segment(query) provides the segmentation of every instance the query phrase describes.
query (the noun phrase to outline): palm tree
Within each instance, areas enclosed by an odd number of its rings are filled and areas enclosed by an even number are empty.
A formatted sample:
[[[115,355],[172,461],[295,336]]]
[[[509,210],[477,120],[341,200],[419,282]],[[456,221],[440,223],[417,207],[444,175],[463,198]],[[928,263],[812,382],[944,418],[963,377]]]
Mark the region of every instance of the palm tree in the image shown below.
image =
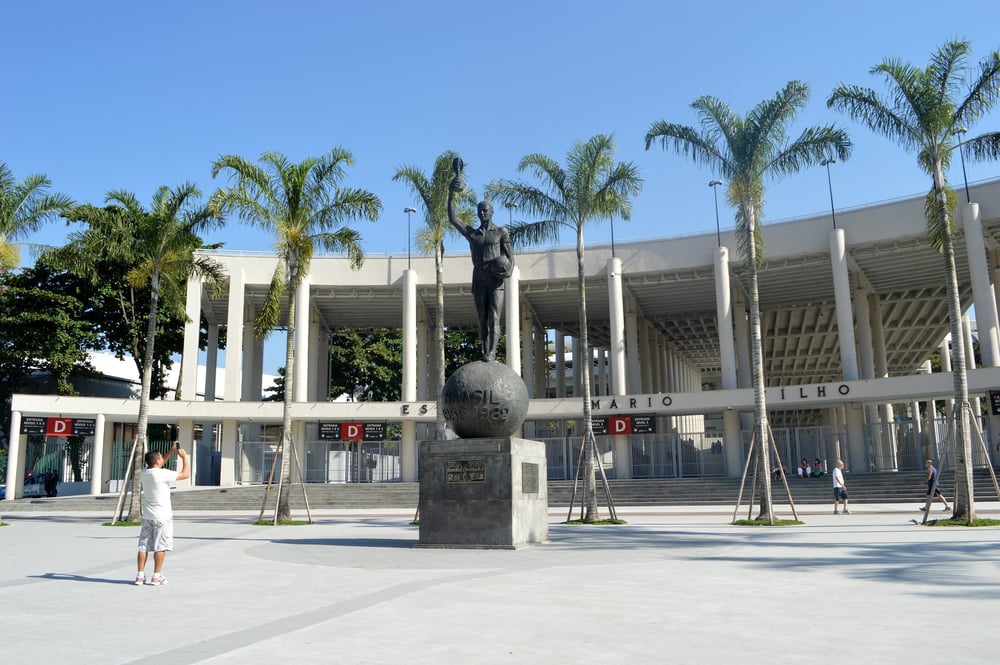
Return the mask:
[[[106,195],[104,208],[85,204],[72,209],[65,215],[68,220],[87,224],[87,228],[71,233],[66,246],[51,253],[57,263],[73,271],[96,279],[98,270],[109,260],[131,266],[125,278],[133,288],[150,288],[150,299],[141,369],[142,377],[135,450],[131,463],[133,472],[132,492],[127,521],[138,521],[140,517],[140,491],[139,476],[146,447],[149,405],[153,375],[154,347],[158,328],[157,321],[162,302],[172,313],[184,316],[183,295],[190,274],[200,275],[207,283],[216,284],[221,281],[221,268],[213,259],[193,253],[204,246],[198,233],[219,226],[220,221],[207,207],[196,203],[202,192],[193,184],[187,183],[173,189],[163,186],[157,188],[147,211],[132,192],[113,190]],[[138,337],[133,341],[133,356],[140,356]]]
[[[29,175],[18,183],[6,163],[0,161],[0,271],[6,271],[17,267],[21,261],[17,247],[11,241],[19,239],[37,230],[44,222],[52,220],[73,206],[73,202],[68,196],[61,194],[47,194],[51,182],[46,176],[39,174]]]
[[[597,135],[585,142],[577,141],[569,152],[565,169],[554,160],[544,155],[536,153],[524,156],[519,163],[518,172],[529,171],[543,184],[540,188],[526,182],[499,180],[491,182],[487,189],[487,196],[507,206],[517,205],[526,215],[538,215],[543,219],[537,222],[512,224],[508,229],[514,244],[535,244],[543,242],[557,242],[561,227],[567,227],[575,231],[578,266],[579,345],[583,396],[584,494],[585,522],[598,520],[595,471],[596,448],[591,415],[591,378],[586,361],[591,357],[589,348],[584,265],[584,229],[586,225],[617,217],[628,220],[631,213],[631,199],[639,193],[642,183],[637,166],[630,162],[614,162],[616,147],[613,136]]]
[[[418,246],[427,253],[433,253],[435,261],[436,295],[435,346],[435,361],[436,369],[435,394],[438,401],[436,424],[436,440],[444,440],[446,423],[440,402],[445,380],[444,304],[443,269],[444,246],[443,241],[446,234],[453,231],[448,219],[447,202],[450,181],[453,176],[452,161],[459,155],[452,151],[445,151],[435,160],[432,178],[428,179],[425,174],[414,165],[402,165],[397,170],[392,180],[405,182],[413,193],[421,200],[424,209],[425,227],[418,235]],[[464,190],[459,194],[460,206],[456,213],[463,222],[470,225],[475,216],[476,196],[472,190]]]
[[[870,88],[839,84],[828,99],[828,106],[844,111],[876,132],[898,143],[903,149],[916,151],[918,166],[932,178],[932,186],[925,199],[925,213],[931,245],[944,256],[951,334],[957,458],[954,519],[975,520],[972,475],[968,388],[954,247],[956,196],[948,185],[945,173],[950,164],[958,131],[972,125],[997,103],[1000,81],[1000,52],[994,52],[980,62],[978,71],[970,71],[966,64],[971,48],[966,41],[949,41],[937,49],[924,69],[896,59],[886,59],[869,71],[884,80],[889,89],[885,97]],[[991,132],[970,139],[964,143],[973,159],[996,159],[1000,154],[1000,132]]]
[[[744,118],[733,112],[725,102],[710,96],[702,96],[691,105],[701,120],[701,129],[660,121],[654,122],[645,136],[646,149],[658,141],[665,150],[670,148],[698,164],[707,166],[727,183],[727,199],[736,209],[735,219],[739,246],[746,266],[750,309],[754,403],[754,433],[757,480],[760,490],[760,518],[773,524],[768,446],[770,438],[767,416],[758,288],[758,271],[764,258],[760,219],[763,215],[765,179],[786,175],[818,163],[832,152],[843,161],[849,157],[851,144],[845,132],[832,126],[806,128],[792,143],[787,140],[788,126],[805,105],[809,94],[806,84],[792,80],[772,98],[760,102]]]
[[[345,223],[358,219],[376,220],[381,210],[381,203],[377,196],[364,190],[341,187],[347,167],[353,165],[353,157],[347,150],[336,148],[321,157],[309,157],[296,164],[278,152],[268,151],[260,156],[258,165],[236,155],[222,155],[214,163],[211,171],[214,178],[225,169],[229,174],[232,185],[213,194],[211,205],[221,213],[234,213],[242,221],[275,234],[278,262],[262,307],[254,322],[255,334],[262,339],[279,324],[281,307],[287,294],[288,307],[281,456],[280,489],[275,522],[291,519],[288,493],[291,477],[290,453],[293,442],[291,409],[294,393],[295,314],[298,288],[308,273],[312,257],[317,249],[346,253],[353,268],[361,267],[364,260],[360,234]]]

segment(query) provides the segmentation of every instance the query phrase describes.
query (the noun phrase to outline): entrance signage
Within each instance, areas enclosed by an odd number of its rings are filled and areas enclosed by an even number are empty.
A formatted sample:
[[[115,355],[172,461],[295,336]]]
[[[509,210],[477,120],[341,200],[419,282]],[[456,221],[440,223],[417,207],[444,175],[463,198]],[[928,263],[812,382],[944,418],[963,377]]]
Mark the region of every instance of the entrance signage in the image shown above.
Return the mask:
[[[655,415],[626,415],[624,416],[592,416],[592,423],[594,435],[625,435],[656,432]]]
[[[365,423],[355,422],[336,423],[332,422],[319,422],[319,436],[321,440],[344,441],[385,441],[386,426],[384,422]]]
[[[94,436],[96,428],[96,419],[90,418],[67,418],[53,417],[49,418],[36,416],[24,416],[21,422],[20,433],[29,435],[62,437],[71,436]]]
[[[46,433],[47,419],[43,417],[27,416],[22,418],[21,422],[20,431],[21,434],[36,435],[43,435]]]
[[[72,436],[94,436],[96,429],[96,419],[82,419],[78,418],[72,420]]]

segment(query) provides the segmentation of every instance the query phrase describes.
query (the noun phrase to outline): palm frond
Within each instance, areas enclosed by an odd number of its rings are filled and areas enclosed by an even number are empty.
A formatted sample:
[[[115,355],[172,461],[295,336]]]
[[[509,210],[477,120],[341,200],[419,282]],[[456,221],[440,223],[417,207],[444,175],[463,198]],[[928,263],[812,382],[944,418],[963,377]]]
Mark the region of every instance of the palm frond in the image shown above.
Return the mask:
[[[956,126],[961,125],[972,125],[983,115],[991,110],[997,102],[1000,95],[1000,52],[994,51],[979,62],[979,72],[972,83],[968,94],[958,105],[954,113]]]
[[[937,191],[932,188],[925,197],[925,217],[927,221],[927,232],[931,247],[938,252],[942,252],[947,237],[953,237],[956,231],[954,224],[957,196],[951,188],[944,189],[944,202],[939,196]]]
[[[575,230],[575,225],[559,220],[544,220],[536,222],[516,222],[507,226],[508,232],[515,247],[523,247],[536,245],[544,243],[558,243],[560,227],[567,227]]]
[[[293,286],[286,283],[286,273],[283,264],[280,260],[273,274],[259,312],[255,318],[253,324],[255,336],[259,339],[263,339],[278,325],[286,288]]]
[[[984,161],[1000,159],[1000,132],[992,132],[975,137],[967,141],[963,144],[971,160],[976,161]]]

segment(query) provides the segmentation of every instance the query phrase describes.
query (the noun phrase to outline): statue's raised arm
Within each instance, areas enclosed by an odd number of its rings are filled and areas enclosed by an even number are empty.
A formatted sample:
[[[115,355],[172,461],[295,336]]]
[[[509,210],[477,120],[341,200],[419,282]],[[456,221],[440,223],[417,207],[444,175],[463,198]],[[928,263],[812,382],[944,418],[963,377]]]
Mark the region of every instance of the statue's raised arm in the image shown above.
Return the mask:
[[[462,175],[464,167],[464,163],[461,157],[454,157],[452,164],[452,169],[456,176],[450,181],[447,203],[447,209],[449,222],[464,236],[468,238],[468,234],[472,229],[457,218],[454,207],[454,194],[463,190]]]

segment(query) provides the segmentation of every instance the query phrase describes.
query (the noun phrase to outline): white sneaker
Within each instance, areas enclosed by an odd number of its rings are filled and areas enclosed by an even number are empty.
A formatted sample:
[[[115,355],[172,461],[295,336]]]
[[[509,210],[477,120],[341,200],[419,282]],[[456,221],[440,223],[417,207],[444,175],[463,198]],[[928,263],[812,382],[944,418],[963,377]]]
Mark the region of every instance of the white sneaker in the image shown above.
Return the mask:
[[[136,575],[134,583],[135,585],[140,586],[145,584],[145,577],[143,573],[140,573]]]
[[[154,574],[150,580],[149,584],[153,586],[160,586],[168,584],[168,581],[161,575]]]

